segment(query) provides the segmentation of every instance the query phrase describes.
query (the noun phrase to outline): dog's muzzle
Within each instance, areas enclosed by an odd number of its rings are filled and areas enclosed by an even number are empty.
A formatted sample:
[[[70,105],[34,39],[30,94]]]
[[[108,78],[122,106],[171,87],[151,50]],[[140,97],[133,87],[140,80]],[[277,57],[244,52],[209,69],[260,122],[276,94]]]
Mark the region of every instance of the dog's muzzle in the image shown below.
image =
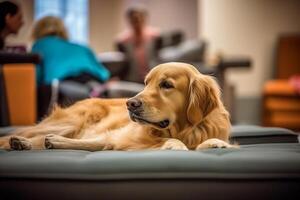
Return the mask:
[[[157,127],[161,128],[165,128],[169,126],[170,122],[168,119],[163,120],[158,122],[153,122],[148,120],[144,118],[142,114],[143,112],[143,102],[137,98],[131,98],[126,102],[127,108],[129,112],[130,118],[135,122],[137,122],[147,124],[151,124]]]
[[[168,119],[162,121],[156,122],[152,122],[133,112],[129,111],[130,118],[135,122],[137,122],[147,124],[151,124],[157,127],[162,128],[167,128],[169,126],[170,122]]]

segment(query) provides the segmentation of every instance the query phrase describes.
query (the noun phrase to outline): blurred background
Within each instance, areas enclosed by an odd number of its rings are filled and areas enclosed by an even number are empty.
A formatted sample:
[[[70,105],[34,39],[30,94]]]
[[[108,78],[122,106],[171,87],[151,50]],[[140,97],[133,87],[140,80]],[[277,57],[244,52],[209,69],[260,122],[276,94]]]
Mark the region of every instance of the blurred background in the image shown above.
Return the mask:
[[[297,76],[300,72],[300,49],[299,45],[300,23],[300,1],[294,0],[192,0],[185,1],[178,0],[49,0],[16,0],[22,9],[24,18],[24,24],[17,35],[11,35],[6,40],[7,45],[24,45],[29,53],[33,42],[30,35],[35,22],[45,16],[51,15],[60,17],[65,24],[71,42],[90,47],[100,61],[113,75],[118,76],[118,80],[132,81],[121,73],[129,73],[121,69],[130,67],[130,52],[116,46],[118,36],[129,27],[125,14],[129,7],[139,4],[147,10],[147,24],[159,29],[159,38],[154,42],[153,59],[150,63],[150,69],[155,64],[167,61],[182,61],[194,64],[204,73],[215,75],[219,81],[224,94],[224,101],[231,113],[234,124],[251,124],[271,126],[279,126],[299,130],[300,118],[300,105],[299,92],[297,92]],[[11,113],[9,118],[11,124],[13,114]],[[288,71],[287,75],[280,75],[282,70],[284,74]],[[275,82],[279,79],[285,82]]]

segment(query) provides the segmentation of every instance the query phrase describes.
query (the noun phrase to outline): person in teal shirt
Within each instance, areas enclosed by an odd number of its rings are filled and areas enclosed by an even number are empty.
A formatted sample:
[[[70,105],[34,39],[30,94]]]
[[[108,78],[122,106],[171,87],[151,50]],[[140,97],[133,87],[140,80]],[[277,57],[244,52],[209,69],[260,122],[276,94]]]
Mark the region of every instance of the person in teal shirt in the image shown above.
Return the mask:
[[[32,47],[32,52],[40,54],[42,58],[42,63],[37,68],[37,81],[38,85],[44,84],[49,86],[54,79],[63,80],[72,77],[77,77],[86,74],[101,82],[107,81],[110,77],[110,72],[99,62],[90,48],[78,44],[72,43],[68,41],[67,33],[64,25],[60,18],[51,16],[47,16],[38,21],[34,27],[33,34],[34,43]]]
[[[38,84],[50,84],[54,79],[63,80],[66,78],[80,76],[83,72],[91,75],[103,82],[107,81],[109,79],[110,75],[109,71],[98,61],[92,51],[87,47],[76,44],[71,43],[63,39],[56,36],[47,36],[37,40],[34,44],[32,48],[32,53],[39,53],[42,57],[43,62],[37,69],[37,78]]]

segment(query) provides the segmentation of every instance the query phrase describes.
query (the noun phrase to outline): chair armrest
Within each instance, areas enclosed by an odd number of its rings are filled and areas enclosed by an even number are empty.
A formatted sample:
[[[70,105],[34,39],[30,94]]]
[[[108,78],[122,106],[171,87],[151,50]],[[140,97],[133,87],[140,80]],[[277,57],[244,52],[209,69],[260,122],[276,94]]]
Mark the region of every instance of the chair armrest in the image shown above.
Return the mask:
[[[221,58],[220,61],[217,66],[219,69],[226,70],[228,68],[250,68],[252,63],[250,58],[244,57],[224,57],[226,58]]]
[[[229,68],[247,68],[247,69],[251,68],[252,63],[250,58],[244,57],[235,56],[233,57],[221,57],[218,63],[215,67],[217,72],[217,77],[219,81],[221,88],[224,88],[225,83],[226,85],[225,75],[225,71]]]

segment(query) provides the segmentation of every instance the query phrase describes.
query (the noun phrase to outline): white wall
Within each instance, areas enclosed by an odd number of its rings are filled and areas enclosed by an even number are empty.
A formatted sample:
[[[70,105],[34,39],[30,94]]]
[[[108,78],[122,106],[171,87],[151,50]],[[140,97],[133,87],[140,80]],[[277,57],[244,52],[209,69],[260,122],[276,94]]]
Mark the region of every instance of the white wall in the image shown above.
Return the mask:
[[[200,36],[206,38],[209,42],[210,55],[221,50],[224,54],[235,55],[247,55],[251,57],[253,61],[253,65],[251,70],[244,70],[240,69],[230,70],[227,75],[229,80],[235,84],[237,89],[237,95],[241,97],[254,96],[260,96],[264,81],[272,77],[271,76],[274,63],[275,42],[279,34],[293,32],[300,32],[300,1],[296,0],[207,0],[199,0],[199,23],[201,24]]]
[[[158,28],[162,31],[177,30],[181,30],[185,32],[187,38],[197,38],[198,32],[198,16],[197,18],[198,10],[197,6],[198,4],[198,0],[123,0],[123,8],[122,13],[123,16],[128,7],[134,4],[143,4],[148,11],[149,15],[149,24]],[[122,22],[123,27],[125,27],[124,24],[124,16]]]
[[[113,43],[117,34],[120,30],[120,22],[123,14],[121,9],[122,7],[122,0],[89,0],[90,2],[89,9],[90,7],[90,13],[89,18],[90,22],[89,27],[90,27],[89,34],[89,42],[92,48],[97,52],[112,51],[114,48]]]

